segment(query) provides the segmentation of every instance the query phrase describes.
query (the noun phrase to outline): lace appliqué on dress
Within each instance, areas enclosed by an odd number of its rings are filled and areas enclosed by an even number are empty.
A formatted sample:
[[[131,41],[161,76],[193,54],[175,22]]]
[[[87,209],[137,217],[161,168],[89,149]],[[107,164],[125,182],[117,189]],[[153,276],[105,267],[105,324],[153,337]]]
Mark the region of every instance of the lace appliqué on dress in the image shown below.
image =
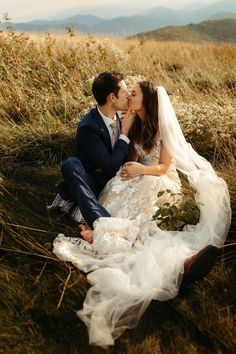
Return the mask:
[[[150,151],[152,152],[146,153],[145,151],[142,147],[141,145],[137,144],[134,145],[136,151],[138,155],[138,162],[139,162],[145,165],[149,165],[155,162],[159,163],[161,144],[161,139],[162,138],[158,137],[156,144],[152,150]]]

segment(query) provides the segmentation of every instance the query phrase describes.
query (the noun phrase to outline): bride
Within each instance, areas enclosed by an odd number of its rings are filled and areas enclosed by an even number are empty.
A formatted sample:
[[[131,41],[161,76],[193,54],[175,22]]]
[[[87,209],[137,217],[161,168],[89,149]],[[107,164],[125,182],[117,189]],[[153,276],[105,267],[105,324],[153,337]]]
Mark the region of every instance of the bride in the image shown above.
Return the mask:
[[[84,239],[68,238],[61,234],[54,240],[54,252],[60,259],[71,262],[82,271],[89,273],[87,278],[91,286],[86,296],[83,307],[77,314],[85,323],[88,328],[90,343],[104,347],[114,344],[114,340],[123,333],[125,329],[134,327],[153,298],[163,302],[177,295],[186,267],[186,260],[190,260],[207,245],[221,246],[226,238],[231,217],[230,203],[227,184],[217,176],[210,163],[196,153],[186,141],[184,137],[165,89],[160,86],[156,89],[146,80],[133,86],[129,104],[130,114],[135,113],[135,119],[130,132],[130,137],[134,148],[132,160],[124,165],[114,178],[107,183],[98,200],[112,217],[101,217],[94,222],[92,230],[85,230],[81,232]],[[200,210],[200,219],[198,225],[187,225],[183,231],[162,231],[152,219],[157,209],[165,202],[172,204],[179,201],[172,195],[181,192],[181,184],[177,170],[185,174],[196,192],[195,198]],[[172,193],[164,193],[161,198],[157,198],[157,192],[169,189]]]

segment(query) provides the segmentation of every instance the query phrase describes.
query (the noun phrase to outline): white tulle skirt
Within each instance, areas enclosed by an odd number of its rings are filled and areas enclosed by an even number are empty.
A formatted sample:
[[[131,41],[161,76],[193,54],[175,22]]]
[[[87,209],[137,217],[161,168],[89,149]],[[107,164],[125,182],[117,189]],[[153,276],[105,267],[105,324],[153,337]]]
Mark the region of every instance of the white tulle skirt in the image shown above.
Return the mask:
[[[99,199],[102,204],[110,213],[112,217],[99,219],[94,223],[93,244],[89,244],[82,239],[68,238],[61,234],[54,240],[54,252],[60,259],[71,262],[82,271],[89,272],[87,279],[92,286],[87,293],[82,309],[76,313],[84,322],[88,328],[90,343],[104,347],[114,344],[114,340],[123,333],[124,329],[136,326],[140,318],[152,299],[163,301],[173,298],[177,295],[183,276],[184,261],[209,243],[218,246],[224,242],[225,224],[224,220],[224,231],[220,222],[218,222],[218,232],[214,229],[206,233],[204,217],[204,208],[208,207],[206,199],[206,205],[200,204],[201,216],[199,224],[187,228],[183,231],[162,231],[152,219],[153,213],[165,202],[174,203],[178,202],[169,193],[163,194],[162,199],[157,200],[157,192],[168,189],[175,193],[179,193],[181,189],[180,179],[167,176],[143,176],[127,181],[122,181],[118,173],[106,186]],[[216,216],[213,211],[212,216],[214,225]],[[196,173],[191,177],[196,179]]]

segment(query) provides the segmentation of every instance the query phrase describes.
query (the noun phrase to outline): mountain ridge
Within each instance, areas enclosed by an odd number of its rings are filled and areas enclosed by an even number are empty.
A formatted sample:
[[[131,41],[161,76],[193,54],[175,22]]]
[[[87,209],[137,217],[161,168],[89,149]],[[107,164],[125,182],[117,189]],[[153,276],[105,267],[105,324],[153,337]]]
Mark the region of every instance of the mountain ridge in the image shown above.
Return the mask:
[[[4,29],[10,25],[16,30],[31,32],[61,32],[65,31],[65,28],[72,27],[74,31],[78,31],[82,33],[113,35],[125,37],[144,32],[158,29],[164,27],[174,25],[172,26],[186,25],[190,23],[198,23],[214,17],[221,13],[220,18],[230,17],[230,13],[234,19],[236,11],[236,5],[235,0],[220,0],[209,6],[201,7],[194,10],[189,7],[186,7],[178,11],[169,9],[168,7],[159,6],[142,9],[138,9],[136,14],[129,16],[127,15],[126,10],[128,5],[120,12],[124,14],[119,16],[119,10],[116,14],[116,17],[110,18],[109,19],[92,14],[95,13],[91,8],[91,14],[83,14],[79,14],[64,18],[65,19],[43,20],[35,20],[27,22],[0,24],[0,28]],[[112,4],[107,6],[106,7],[107,11],[110,9],[116,9],[118,5],[116,4]],[[104,9],[101,5],[99,9]]]
[[[208,18],[207,20],[217,20],[224,19],[229,18],[227,19],[236,18],[236,13],[225,12],[221,12],[219,13],[218,13]]]
[[[140,33],[131,37],[132,38],[134,37],[140,39],[152,39],[162,41],[181,41],[198,43],[207,42],[217,42],[232,43],[236,43],[236,19],[222,19],[220,20],[211,20],[200,22],[199,24],[195,24],[191,23],[187,25],[181,26],[167,26],[162,28],[147,32]]]

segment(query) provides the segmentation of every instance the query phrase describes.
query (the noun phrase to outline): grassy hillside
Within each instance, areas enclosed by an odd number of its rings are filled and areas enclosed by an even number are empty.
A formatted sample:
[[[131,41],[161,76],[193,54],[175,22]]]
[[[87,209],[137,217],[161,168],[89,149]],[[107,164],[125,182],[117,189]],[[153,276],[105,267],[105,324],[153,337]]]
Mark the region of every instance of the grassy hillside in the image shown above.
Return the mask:
[[[151,79],[156,84],[163,85],[167,88],[186,136],[196,149],[213,163],[219,175],[224,177],[229,186],[234,217],[226,244],[222,249],[215,268],[207,278],[182,291],[176,299],[164,303],[152,302],[136,329],[126,332],[107,353],[234,353],[236,335],[234,322],[235,314],[236,272],[235,221],[236,195],[235,183],[236,119],[235,107],[236,85],[236,50],[234,46],[195,45],[178,42],[166,42],[108,39],[89,36],[28,36],[11,32],[0,34],[0,142],[0,219],[1,223],[0,244],[0,354],[105,353],[101,348],[89,347],[86,327],[76,316],[75,311],[81,308],[88,286],[85,275],[71,265],[59,261],[51,252],[53,239],[60,231],[69,236],[78,235],[78,228],[72,221],[57,213],[48,214],[45,206],[52,201],[56,188],[61,179],[60,168],[61,160],[74,153],[74,140],[76,125],[80,118],[94,103],[90,89],[93,77],[104,70],[118,70],[126,73],[128,85],[143,78]]]
[[[215,42],[236,43],[236,19],[223,19],[219,20],[204,21],[198,24],[191,24],[183,26],[172,26],[164,27],[160,29],[148,32],[141,33],[136,35],[135,38],[146,39],[151,39],[169,41],[182,41],[194,43]]]

